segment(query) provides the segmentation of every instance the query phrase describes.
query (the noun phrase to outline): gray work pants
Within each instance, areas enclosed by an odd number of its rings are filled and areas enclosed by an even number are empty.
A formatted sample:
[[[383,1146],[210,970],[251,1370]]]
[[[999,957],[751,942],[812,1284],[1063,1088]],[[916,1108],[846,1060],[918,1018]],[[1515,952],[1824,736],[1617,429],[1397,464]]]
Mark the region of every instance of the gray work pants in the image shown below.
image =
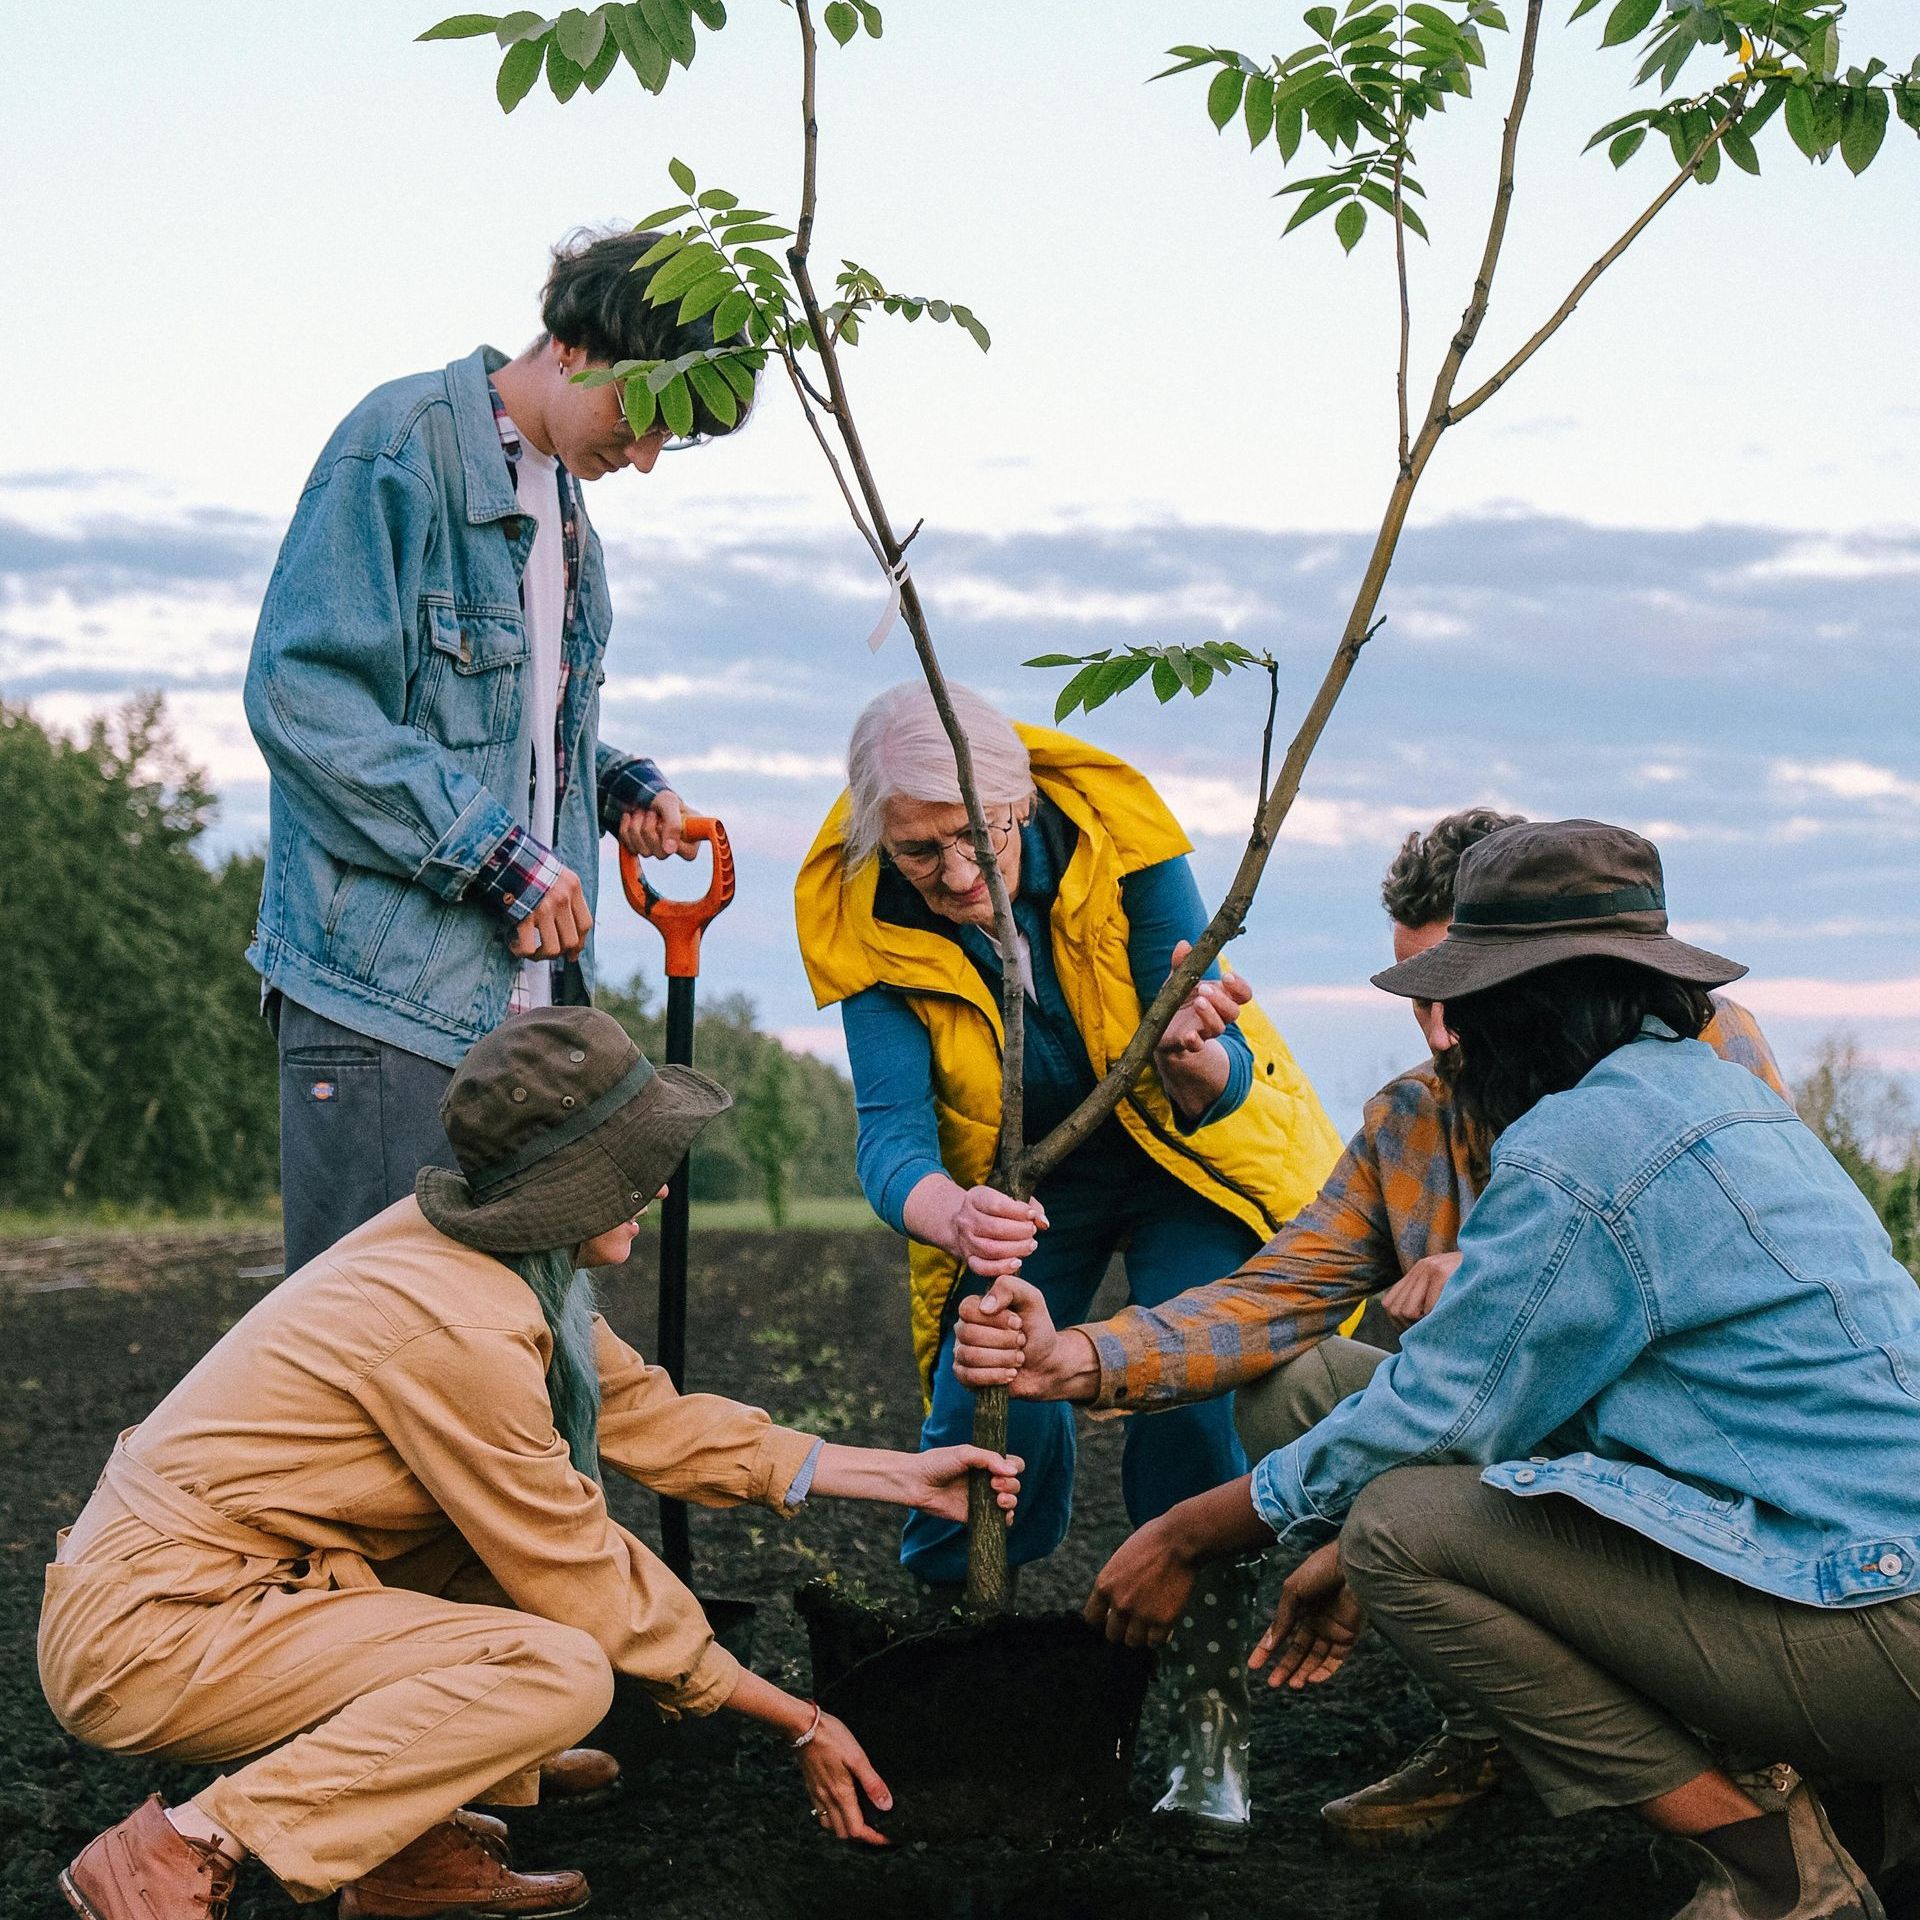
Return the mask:
[[[1920,1595],[1842,1610],[1785,1602],[1709,1570],[1561,1495],[1522,1498],[1482,1484],[1475,1465],[1400,1467],[1364,1488],[1341,1533],[1343,1567],[1371,1622],[1428,1684],[1456,1689],[1489,1720],[1553,1814],[1636,1804],[1676,1788],[1713,1765],[1701,1735],[1761,1764],[1785,1760],[1809,1775],[1882,1782],[1920,1783]]]
[[[280,1143],[285,1267],[289,1275],[352,1230],[412,1191],[422,1166],[457,1164],[438,1112],[453,1069],[338,1025],[281,995],[270,1006],[279,1048]]]
[[[1252,1384],[1240,1387],[1235,1396],[1237,1426],[1247,1455],[1254,1461],[1304,1435],[1346,1397],[1362,1389],[1388,1354],[1366,1343],[1337,1335],[1326,1338]],[[1464,1740],[1488,1740],[1496,1737],[1493,1729],[1468,1702],[1441,1686],[1428,1689],[1445,1731]]]

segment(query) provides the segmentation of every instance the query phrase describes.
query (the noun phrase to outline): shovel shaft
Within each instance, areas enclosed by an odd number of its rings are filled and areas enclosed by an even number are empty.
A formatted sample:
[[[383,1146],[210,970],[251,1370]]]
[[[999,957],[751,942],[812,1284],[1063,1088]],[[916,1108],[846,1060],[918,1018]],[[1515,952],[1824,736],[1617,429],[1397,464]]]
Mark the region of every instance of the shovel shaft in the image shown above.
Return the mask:
[[[689,1160],[683,1159],[670,1178],[662,1215],[656,1356],[677,1390],[684,1390],[689,1234],[690,1223]],[[692,1065],[695,1012],[695,978],[677,977],[668,980],[665,1052],[669,1064]],[[670,1571],[685,1584],[690,1578],[690,1536],[688,1510],[683,1501],[660,1499],[663,1557]]]

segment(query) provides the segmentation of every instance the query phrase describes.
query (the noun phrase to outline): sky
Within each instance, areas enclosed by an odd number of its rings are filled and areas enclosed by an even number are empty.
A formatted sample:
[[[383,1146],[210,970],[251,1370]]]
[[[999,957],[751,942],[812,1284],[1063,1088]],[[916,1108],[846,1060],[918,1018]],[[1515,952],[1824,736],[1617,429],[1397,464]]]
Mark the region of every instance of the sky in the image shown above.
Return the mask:
[[[1386,953],[1377,879],[1400,835],[1463,803],[1628,821],[1661,844],[1679,929],[1753,964],[1740,989],[1792,1066],[1844,1029],[1892,1071],[1920,1080],[1919,506],[1915,502],[1920,146],[1898,128],[1862,180],[1763,140],[1764,177],[1687,190],[1514,384],[1442,445],[1382,605],[1388,619],[1339,707],[1237,952],[1344,1127],[1369,1089],[1419,1050],[1407,1013],[1364,984]],[[573,226],[629,220],[666,199],[670,156],[763,206],[792,207],[798,146],[790,13],[749,0],[657,101],[618,77],[596,98],[498,113],[487,44],[412,45],[434,7],[371,0],[319,10],[207,9],[190,23],[118,3],[96,7],[83,59],[55,33],[18,31],[0,87],[0,353],[14,374],[0,425],[0,694],[60,726],[154,686],[223,798],[211,852],[262,842],[266,783],[237,699],[252,623],[294,497],[333,423],[379,380],[529,337],[546,245]],[[1028,719],[1047,720],[1058,677],[1020,667],[1035,652],[1227,635],[1282,659],[1284,730],[1325,666],[1392,474],[1393,285],[1388,251],[1370,242],[1347,260],[1322,226],[1283,243],[1277,158],[1207,126],[1195,80],[1143,84],[1179,40],[1291,50],[1296,10],[1221,0],[1080,7],[895,1],[884,40],[823,55],[820,260],[855,257],[903,289],[968,301],[994,332],[984,357],[951,327],[873,327],[849,369],[864,433],[896,520],[925,520],[914,563],[948,667]],[[748,991],[767,1023],[831,1057],[838,1029],[809,1002],[790,924],[790,875],[837,786],[846,732],[862,701],[914,668],[903,634],[866,653],[884,594],[783,394],[741,436],[591,488],[617,607],[603,731],[660,759],[694,802],[722,813],[741,854],[741,900],[709,939],[703,992]],[[1548,27],[1482,371],[1525,336],[1664,179],[1649,154],[1618,175],[1581,145],[1637,99],[1593,19]],[[1151,772],[1193,836],[1203,892],[1223,890],[1249,815],[1262,706],[1252,680],[1162,711],[1137,694],[1082,725]],[[1481,98],[1434,127],[1425,166],[1434,244],[1414,259],[1415,392],[1428,385],[1478,252],[1512,53],[1496,38]],[[1911,8],[1858,0],[1853,50],[1912,56]],[[603,967],[657,971],[657,947],[607,890]]]

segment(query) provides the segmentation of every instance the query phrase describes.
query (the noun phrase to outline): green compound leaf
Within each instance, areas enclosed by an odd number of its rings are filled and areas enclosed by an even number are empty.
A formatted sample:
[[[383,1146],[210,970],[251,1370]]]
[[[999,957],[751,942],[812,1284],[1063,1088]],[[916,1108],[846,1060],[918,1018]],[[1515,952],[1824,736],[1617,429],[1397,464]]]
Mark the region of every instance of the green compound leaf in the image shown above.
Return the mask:
[[[1267,75],[1247,76],[1242,107],[1243,118],[1251,149],[1258,148],[1271,132],[1274,121],[1275,86]]]
[[[751,296],[736,286],[722,299],[714,310],[713,328],[716,339],[723,341],[731,339],[744,329],[754,310],[754,303]],[[729,367],[734,363],[727,361],[722,367]]]
[[[1659,0],[1617,0],[1607,20],[1601,44],[1603,48],[1621,45],[1637,37],[1652,21],[1659,5]]]
[[[878,7],[869,3],[869,0],[852,0],[860,15],[869,37],[876,39],[882,37],[883,25],[881,13]]]
[[[669,174],[675,185],[684,193],[691,197],[695,195],[697,190],[697,181],[692,169],[676,157],[669,161]]]
[[[659,394],[660,415],[675,438],[686,438],[692,434],[694,421],[693,397],[684,374],[675,374]]]
[[[585,86],[589,93],[596,93],[611,74],[620,60],[620,48],[610,30],[603,38],[599,53],[585,70]]]
[[[687,202],[680,202],[657,210],[636,222],[634,228],[636,232],[663,227],[669,223],[683,218],[692,212],[692,208]]]
[[[1217,130],[1222,130],[1239,109],[1246,77],[1236,66],[1222,69],[1210,84],[1207,99],[1208,116]]]
[[[1084,666],[1070,679],[1057,698],[1054,714],[1056,724],[1065,719],[1091,689],[1104,667],[1105,662],[1095,661]]]
[[[824,10],[823,21],[837,45],[845,47],[860,29],[860,17],[849,0],[833,0]]]
[[[1846,102],[1840,147],[1841,157],[1851,173],[1858,177],[1879,153],[1888,126],[1890,109],[1888,95],[1876,89],[1862,88],[1850,93]]]
[[[673,59],[684,68],[690,64],[696,50],[691,24],[691,10],[684,0],[638,0],[645,23]]]
[[[719,31],[726,25],[727,15],[723,0],[689,0],[693,11],[711,31]]]
[[[521,41],[543,38],[549,29],[549,22],[540,14],[528,11],[517,11],[500,19],[495,26],[496,41],[503,48]]]
[[[656,95],[662,91],[670,71],[670,56],[648,28],[638,5],[614,5],[608,9],[609,32],[619,45],[621,53],[645,89]]]
[[[546,73],[549,87],[555,98],[563,104],[569,101],[579,90],[585,78],[584,70],[562,52],[556,38],[550,38],[546,43]]]
[[[607,25],[604,15],[598,12],[590,14],[579,8],[568,8],[559,15],[555,23],[555,40],[566,58],[584,71],[590,68],[598,58],[607,33]]]
[[[498,24],[497,17],[474,14],[450,16],[416,37],[417,42],[466,39],[494,33]]]
[[[543,40],[528,40],[509,47],[496,77],[496,97],[503,111],[510,113],[522,102],[539,78],[544,64],[545,49]]]
[[[643,375],[634,375],[625,382],[622,396],[624,413],[630,429],[637,438],[650,431],[656,418],[657,404],[654,393]]]
[[[704,361],[688,369],[687,377],[695,391],[713,415],[726,427],[734,427],[739,417],[739,403],[733,390],[710,363]]]

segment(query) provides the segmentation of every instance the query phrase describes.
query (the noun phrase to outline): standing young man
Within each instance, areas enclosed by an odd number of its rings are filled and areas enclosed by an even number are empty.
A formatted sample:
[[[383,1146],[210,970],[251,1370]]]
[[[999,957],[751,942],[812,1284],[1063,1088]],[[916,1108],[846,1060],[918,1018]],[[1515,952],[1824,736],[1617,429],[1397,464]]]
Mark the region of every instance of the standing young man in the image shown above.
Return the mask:
[[[647,474],[669,442],[664,426],[635,438],[622,414],[618,386],[581,387],[574,376],[621,359],[670,358],[714,343],[711,326],[647,304],[648,273],[632,270],[657,235],[619,232],[558,247],[542,299],[543,333],[515,360],[485,346],[445,368],[385,384],[355,407],[325,447],[302,496],[265,596],[244,691],[250,724],[271,773],[271,844],[252,960],[278,1037],[286,1262],[289,1273],[411,1189],[418,1169],[449,1156],[438,1104],[466,1049],[514,1011],[588,1001],[600,832],[612,832],[636,856],[680,853],[681,802],[654,763],[601,741],[597,708],[612,614],[601,547],[585,516],[580,485],[625,468]],[[728,430],[696,402],[695,440]]]
[[[1488,1178],[1487,1146],[1455,1102],[1448,1074],[1452,1044],[1441,1007],[1415,998],[1412,1008],[1432,1057],[1401,1073],[1366,1102],[1361,1126],[1317,1197],[1238,1271],[1152,1308],[1130,1308],[1105,1322],[1055,1331],[1036,1292],[1019,1281],[999,1281],[987,1299],[1020,1315],[1017,1335],[979,1299],[961,1304],[955,1373],[970,1388],[1007,1378],[1007,1351],[1024,1352],[1009,1389],[1016,1398],[1057,1399],[1141,1413],[1233,1392],[1240,1436],[1250,1458],[1260,1458],[1299,1438],[1369,1380],[1387,1352],[1336,1331],[1357,1305],[1372,1297],[1403,1331],[1430,1312],[1458,1264],[1461,1224]],[[1351,1848],[1387,1848],[1431,1839],[1496,1787],[1504,1761],[1495,1732],[1461,1699],[1443,1698],[1441,1730],[1389,1776],[1326,1804],[1321,1814],[1332,1839]],[[1381,885],[1396,962],[1404,963],[1445,939],[1453,915],[1455,871],[1467,850],[1522,818],[1476,807],[1450,815],[1404,843]],[[1750,1012],[1716,995],[1713,1018],[1699,1038],[1787,1097],[1774,1057]]]

